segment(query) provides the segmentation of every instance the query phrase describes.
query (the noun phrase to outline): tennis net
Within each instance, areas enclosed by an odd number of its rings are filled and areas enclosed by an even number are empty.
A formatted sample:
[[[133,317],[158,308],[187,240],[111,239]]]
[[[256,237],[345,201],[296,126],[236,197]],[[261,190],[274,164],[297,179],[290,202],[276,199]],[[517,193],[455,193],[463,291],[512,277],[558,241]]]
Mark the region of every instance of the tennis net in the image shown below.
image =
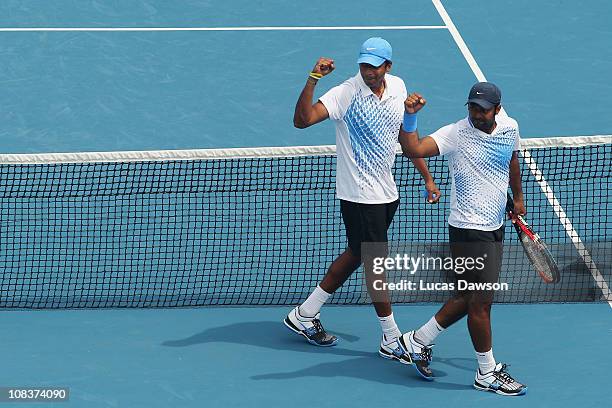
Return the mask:
[[[331,146],[211,150],[15,155],[0,155],[0,308],[161,307],[218,305],[292,305],[304,299],[318,283],[331,261],[345,249],[346,240],[335,192],[335,149]],[[504,263],[500,279],[509,283],[511,290],[497,293],[497,302],[565,302],[610,301],[612,216],[610,170],[612,163],[612,136],[523,140],[521,156],[524,194],[530,223],[553,250],[562,272],[560,284],[543,284],[523,254],[511,226],[507,225]],[[423,182],[408,159],[398,156],[394,171],[402,202],[389,232],[391,240],[425,243],[447,242],[447,223],[450,182],[444,158],[430,158],[429,167],[444,196],[440,205],[427,205],[421,195]],[[362,272],[355,273],[331,299],[332,304],[361,304],[369,301],[362,282]],[[442,292],[410,292],[393,299],[397,302],[442,302],[449,294]]]

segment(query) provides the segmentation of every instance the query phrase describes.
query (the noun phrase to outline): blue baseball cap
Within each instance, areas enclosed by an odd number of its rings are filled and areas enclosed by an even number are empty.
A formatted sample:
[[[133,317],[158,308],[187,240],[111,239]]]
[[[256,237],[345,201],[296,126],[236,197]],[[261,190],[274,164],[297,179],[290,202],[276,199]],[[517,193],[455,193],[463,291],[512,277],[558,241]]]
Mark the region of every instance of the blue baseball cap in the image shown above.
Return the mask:
[[[494,84],[489,82],[479,82],[474,85],[471,89],[469,94],[467,103],[473,103],[477,104],[483,108],[488,110],[495,106],[499,105],[501,101],[501,92],[498,87]]]
[[[378,67],[386,61],[392,61],[392,47],[387,41],[379,37],[368,38],[362,45],[357,63],[366,63],[376,67]]]

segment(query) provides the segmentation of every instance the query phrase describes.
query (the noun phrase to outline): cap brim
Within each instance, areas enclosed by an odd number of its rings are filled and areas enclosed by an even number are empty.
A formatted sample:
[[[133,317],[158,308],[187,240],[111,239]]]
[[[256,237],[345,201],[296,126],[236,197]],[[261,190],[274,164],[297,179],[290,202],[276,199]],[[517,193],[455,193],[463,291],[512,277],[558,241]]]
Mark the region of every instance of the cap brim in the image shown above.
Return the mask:
[[[359,59],[358,57],[357,63],[364,63],[369,64],[373,66],[378,67],[383,64],[386,60],[387,59],[370,54],[360,54]]]
[[[477,104],[483,108],[487,110],[490,109],[496,105],[486,100],[477,98],[470,98],[466,103],[466,104],[473,103]]]

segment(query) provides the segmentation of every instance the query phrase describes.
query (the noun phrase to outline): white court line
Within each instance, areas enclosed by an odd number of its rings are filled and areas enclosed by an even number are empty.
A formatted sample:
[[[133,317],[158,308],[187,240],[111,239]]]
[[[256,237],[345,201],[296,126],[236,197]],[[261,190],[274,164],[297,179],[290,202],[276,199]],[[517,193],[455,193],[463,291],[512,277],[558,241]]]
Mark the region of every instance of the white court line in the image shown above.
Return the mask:
[[[440,0],[431,0],[445,24],[463,55],[479,82],[486,82],[486,78],[481,70],[472,54],[463,39]]]
[[[6,27],[0,28],[0,32],[157,32],[202,31],[306,31],[333,30],[429,30],[446,29],[446,26],[441,26],[414,25],[410,26],[288,26],[234,27]]]
[[[605,280],[593,260],[577,232],[561,206],[552,189],[543,177],[541,172],[532,158],[528,150],[523,155],[525,161],[547,198],[575,247],[589,269],[595,281],[601,290],[606,299],[612,299],[610,290]],[[448,29],[467,62],[475,75],[478,81],[485,82],[486,78],[466,44],[440,0],[432,0],[432,2]],[[608,300],[608,304],[612,309],[612,300]]]

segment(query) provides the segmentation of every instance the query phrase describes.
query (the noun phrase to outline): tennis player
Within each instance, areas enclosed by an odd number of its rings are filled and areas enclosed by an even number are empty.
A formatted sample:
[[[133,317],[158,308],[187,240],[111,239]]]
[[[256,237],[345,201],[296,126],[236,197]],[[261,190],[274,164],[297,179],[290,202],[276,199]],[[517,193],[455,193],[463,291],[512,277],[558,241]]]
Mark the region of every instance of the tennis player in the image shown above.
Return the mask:
[[[426,103],[422,96],[416,93],[410,95],[405,102],[405,112],[400,138],[405,155],[413,158],[446,155],[452,179],[449,220],[449,238],[452,257],[481,257],[486,260],[481,271],[475,267],[461,275],[457,273],[457,287],[459,280],[470,283],[497,283],[501,266],[504,231],[505,209],[508,186],[512,189],[516,213],[525,214],[521,184],[520,168],[517,153],[520,138],[517,122],[501,111],[501,91],[492,83],[480,82],[471,87],[468,99],[468,117],[457,122],[443,127],[429,136],[419,139],[417,128],[417,113]],[[408,353],[429,356],[419,366],[424,376],[433,376],[428,366],[431,359],[431,346],[435,338],[448,327],[467,315],[467,324],[478,362],[474,385],[476,389],[511,396],[526,394],[527,387],[514,379],[508,372],[505,364],[497,363],[493,355],[490,316],[493,294],[491,290],[466,289],[457,291],[426,324],[417,330],[408,332],[402,336],[400,344]]]
[[[310,74],[297,102],[294,117],[294,125],[298,128],[306,128],[329,118],[334,121],[336,132],[337,160],[336,188],[349,246],[331,265],[320,283],[302,304],[294,308],[284,320],[285,325],[294,332],[303,336],[311,343],[318,346],[333,346],[338,342],[337,337],[326,333],[319,319],[321,307],[364,261],[364,268],[372,267],[371,263],[362,258],[362,243],[373,242],[386,244],[388,239],[387,232],[398,206],[398,192],[391,171],[394,163],[407,92],[403,80],[389,73],[392,66],[392,49],[390,44],[382,38],[370,38],[362,44],[358,60],[359,72],[323,95],[313,105],[313,94],[318,81],[335,70],[334,59],[320,58]],[[410,359],[398,343],[401,333],[395,321],[387,293],[373,292],[372,282],[367,282],[370,274],[366,273],[366,282],[383,331],[379,353],[382,357],[410,364]],[[440,193],[429,172],[425,161],[421,158],[412,160],[424,179],[429,202],[433,203],[439,201]]]

